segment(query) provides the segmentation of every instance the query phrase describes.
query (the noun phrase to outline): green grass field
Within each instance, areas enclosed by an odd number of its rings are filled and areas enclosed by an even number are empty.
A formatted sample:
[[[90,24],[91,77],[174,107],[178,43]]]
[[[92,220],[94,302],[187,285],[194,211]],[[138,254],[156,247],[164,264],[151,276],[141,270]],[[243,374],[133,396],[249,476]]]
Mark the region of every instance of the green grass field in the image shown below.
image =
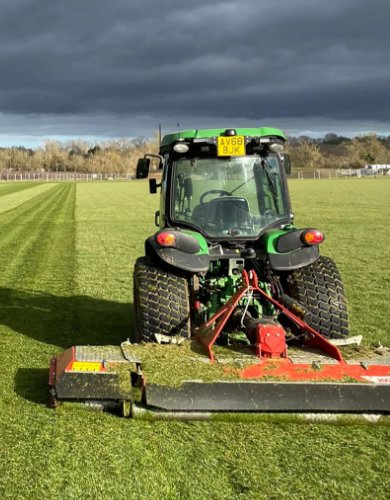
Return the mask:
[[[73,343],[115,344],[129,337],[133,325],[132,308],[132,270],[135,258],[143,253],[143,240],[154,231],[153,220],[159,199],[147,197],[147,184],[143,182],[128,183],[64,184],[0,184],[0,451],[0,497],[7,499],[134,498],[235,499],[240,498],[263,499],[388,498],[390,489],[389,425],[304,423],[278,420],[223,422],[170,422],[132,421],[70,405],[54,410],[46,408],[48,359]],[[390,250],[388,230],[390,211],[390,179],[343,179],[291,181],[291,193],[297,224],[321,227],[327,236],[322,251],[337,261],[346,285],[351,315],[352,334],[363,333],[367,345],[377,341],[390,345]]]

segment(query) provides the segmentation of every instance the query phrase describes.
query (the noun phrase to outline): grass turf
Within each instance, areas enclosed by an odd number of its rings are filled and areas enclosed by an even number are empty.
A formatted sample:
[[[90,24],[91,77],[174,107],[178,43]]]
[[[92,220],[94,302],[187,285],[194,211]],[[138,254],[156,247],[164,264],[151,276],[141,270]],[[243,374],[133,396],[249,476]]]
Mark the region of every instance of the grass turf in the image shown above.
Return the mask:
[[[10,192],[0,202],[0,255],[2,272],[0,276],[0,493],[3,498],[120,498],[292,498],[387,498],[390,485],[389,426],[343,425],[278,421],[199,422],[195,423],[130,421],[72,406],[52,411],[46,408],[48,358],[72,343],[117,343],[130,335],[132,326],[131,287],[133,262],[143,252],[143,239],[153,231],[153,216],[158,200],[148,199],[146,182],[124,184],[53,184],[24,190],[27,197],[5,203],[8,198],[23,194]],[[345,281],[352,315],[352,334],[363,333],[367,342],[380,341],[389,345],[389,272],[386,266],[389,256],[385,223],[389,216],[390,182],[386,179],[353,180],[291,181],[291,194],[298,225],[320,226],[328,236],[322,252],[336,259]]]

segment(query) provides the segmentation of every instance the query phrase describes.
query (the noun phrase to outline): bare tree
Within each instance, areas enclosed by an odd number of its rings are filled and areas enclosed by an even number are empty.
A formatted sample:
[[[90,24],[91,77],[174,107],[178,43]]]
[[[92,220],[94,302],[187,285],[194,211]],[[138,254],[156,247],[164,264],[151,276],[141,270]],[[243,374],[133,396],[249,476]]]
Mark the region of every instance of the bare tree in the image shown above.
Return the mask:
[[[323,156],[318,145],[314,143],[308,138],[304,138],[288,150],[290,154],[292,159],[293,165],[298,168],[309,168],[311,169],[320,168],[323,166],[324,160]]]
[[[68,153],[61,143],[58,141],[48,140],[44,142],[43,153],[44,163],[43,168],[48,171],[66,171],[68,166]]]

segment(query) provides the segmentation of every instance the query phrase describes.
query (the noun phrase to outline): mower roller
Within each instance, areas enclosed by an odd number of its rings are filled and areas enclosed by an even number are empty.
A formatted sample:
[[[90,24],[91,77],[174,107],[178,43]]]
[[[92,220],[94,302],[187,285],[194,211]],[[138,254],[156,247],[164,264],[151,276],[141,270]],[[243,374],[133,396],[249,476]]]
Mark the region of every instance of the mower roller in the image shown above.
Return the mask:
[[[134,270],[134,300],[136,327],[131,339],[118,346],[74,346],[51,360],[49,381],[52,407],[63,401],[81,402],[106,409],[120,409],[125,416],[152,415],[201,418],[215,413],[342,413],[387,414],[390,410],[390,355],[388,349],[358,351],[347,359],[335,344],[349,335],[347,305],[342,281],[334,261],[319,254],[319,246],[325,237],[317,228],[296,228],[285,178],[290,170],[289,156],[283,153],[285,137],[282,131],[273,128],[188,130],[163,137],[159,155],[147,155],[138,161],[136,175],[140,179],[147,178],[151,170],[162,170],[161,183],[151,177],[149,184],[151,194],[161,188],[160,209],[154,217],[159,230],[145,241],[145,256],[138,258]],[[161,344],[157,349],[177,349],[173,370],[182,376],[181,384],[172,384],[169,369],[164,383],[153,381],[153,369],[143,366],[143,351],[153,342]],[[194,379],[197,365],[208,381]],[[216,365],[221,368],[213,379],[209,375]],[[192,375],[185,378],[188,365]]]

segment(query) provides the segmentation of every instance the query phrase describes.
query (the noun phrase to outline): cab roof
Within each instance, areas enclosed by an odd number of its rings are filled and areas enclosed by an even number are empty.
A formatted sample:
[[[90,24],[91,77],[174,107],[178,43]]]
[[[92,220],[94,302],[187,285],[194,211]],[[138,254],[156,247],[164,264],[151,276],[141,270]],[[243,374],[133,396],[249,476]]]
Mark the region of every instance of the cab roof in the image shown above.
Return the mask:
[[[226,130],[230,130],[232,129],[220,128],[214,128],[212,129],[190,129],[169,134],[163,137],[161,145],[162,147],[167,146],[181,139],[208,139],[219,136],[225,136]],[[253,137],[277,136],[286,141],[286,137],[283,131],[279,129],[267,127],[261,127],[259,128],[235,128],[236,135],[239,135]]]

